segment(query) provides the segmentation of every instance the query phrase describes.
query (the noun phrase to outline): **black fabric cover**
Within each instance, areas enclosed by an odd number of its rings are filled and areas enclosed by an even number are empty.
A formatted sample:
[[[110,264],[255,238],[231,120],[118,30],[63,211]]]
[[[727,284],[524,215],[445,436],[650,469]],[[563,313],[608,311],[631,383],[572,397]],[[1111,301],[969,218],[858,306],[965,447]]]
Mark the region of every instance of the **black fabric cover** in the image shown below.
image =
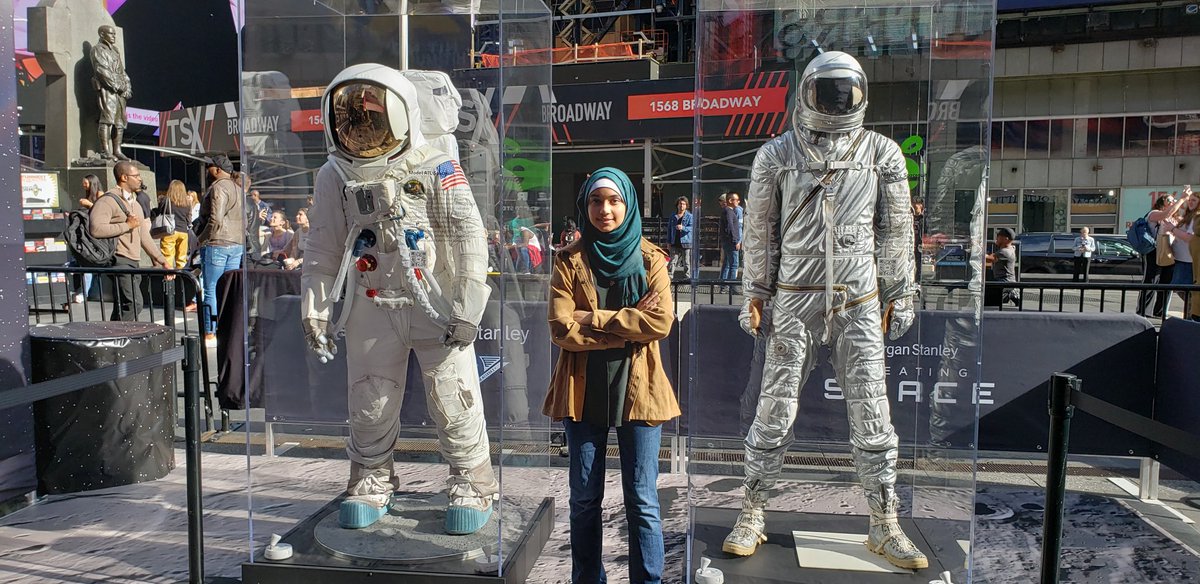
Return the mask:
[[[274,334],[276,299],[283,295],[298,295],[300,291],[300,272],[275,269],[245,269],[226,272],[218,281],[216,296],[218,311],[217,329],[218,381],[218,401],[222,409],[239,409],[263,407],[262,390],[267,361],[260,356]],[[248,280],[250,289],[244,291],[244,284]],[[285,366],[295,366],[294,362]],[[297,313],[297,331],[299,325]]]
[[[985,312],[981,329],[969,313],[921,311],[918,321],[902,339],[888,343],[888,390],[893,422],[903,444],[925,444],[933,440],[955,448],[970,448],[976,444],[973,421],[978,402],[978,449],[1045,452],[1048,435],[1047,384],[1053,372],[1068,372],[1082,377],[1084,392],[1141,415],[1150,416],[1154,398],[1155,331],[1148,321],[1135,315],[1019,312]],[[683,318],[680,339],[682,357],[690,351],[695,333],[695,358],[681,360],[680,384],[695,383],[690,392],[683,386],[684,430],[695,436],[732,439],[745,437],[739,425],[739,411],[748,405],[752,418],[758,385],[750,383],[753,339],[739,328],[736,318],[739,307],[699,305]],[[844,402],[836,383],[828,349],[821,348],[802,393],[794,432],[798,441],[845,444],[849,433]],[[1090,416],[1077,414],[1072,425],[1071,452],[1076,454],[1149,455],[1150,442]],[[754,393],[749,400],[738,403],[744,391]]]
[[[33,406],[34,414],[38,492],[44,494],[68,493],[136,483],[161,478],[174,468],[174,403],[173,376],[176,365],[161,368],[36,402]],[[167,350],[174,346],[173,330],[160,325],[138,322],[77,322],[58,325],[44,325],[31,328],[32,368],[33,383],[42,382],[116,364]]]
[[[1200,345],[1200,323],[1177,318],[1172,318],[1165,321],[1160,331],[1157,367],[1158,392],[1154,410],[1154,418],[1160,422],[1196,435],[1200,434],[1200,383],[1197,379],[1196,370],[1197,349]],[[1200,481],[1200,461],[1163,446],[1155,445],[1160,462],[1194,480]]]

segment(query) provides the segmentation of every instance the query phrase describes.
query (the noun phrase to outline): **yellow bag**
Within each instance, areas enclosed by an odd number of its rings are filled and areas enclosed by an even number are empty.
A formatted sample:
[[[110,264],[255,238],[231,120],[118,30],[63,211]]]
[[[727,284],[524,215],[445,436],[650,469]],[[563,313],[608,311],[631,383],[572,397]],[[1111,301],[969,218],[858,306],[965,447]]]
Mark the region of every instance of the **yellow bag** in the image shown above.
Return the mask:
[[[1170,266],[1175,264],[1175,260],[1171,246],[1170,238],[1170,234],[1162,229],[1156,240],[1156,262],[1158,266],[1163,267]]]

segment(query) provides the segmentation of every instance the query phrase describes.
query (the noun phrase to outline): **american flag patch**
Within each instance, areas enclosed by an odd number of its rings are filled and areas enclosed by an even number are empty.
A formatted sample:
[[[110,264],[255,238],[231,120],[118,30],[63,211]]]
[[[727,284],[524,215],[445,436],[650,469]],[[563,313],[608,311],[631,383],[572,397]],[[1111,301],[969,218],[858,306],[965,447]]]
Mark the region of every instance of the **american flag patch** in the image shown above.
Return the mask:
[[[468,182],[459,165],[456,161],[450,160],[439,165],[436,169],[437,174],[440,179],[440,185],[443,190],[447,190],[459,186],[468,186]]]

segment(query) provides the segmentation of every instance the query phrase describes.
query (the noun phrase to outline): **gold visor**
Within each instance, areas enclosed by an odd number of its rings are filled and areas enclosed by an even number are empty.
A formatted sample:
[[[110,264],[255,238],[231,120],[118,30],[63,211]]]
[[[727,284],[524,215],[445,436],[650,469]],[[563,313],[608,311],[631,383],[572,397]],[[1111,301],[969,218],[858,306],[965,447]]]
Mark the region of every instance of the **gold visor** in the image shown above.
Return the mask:
[[[387,112],[387,90],[377,85],[361,82],[349,82],[336,88],[331,97],[333,137],[337,147],[345,153],[356,158],[374,158],[391,152],[407,138],[393,136],[389,115],[407,116],[407,111]]]

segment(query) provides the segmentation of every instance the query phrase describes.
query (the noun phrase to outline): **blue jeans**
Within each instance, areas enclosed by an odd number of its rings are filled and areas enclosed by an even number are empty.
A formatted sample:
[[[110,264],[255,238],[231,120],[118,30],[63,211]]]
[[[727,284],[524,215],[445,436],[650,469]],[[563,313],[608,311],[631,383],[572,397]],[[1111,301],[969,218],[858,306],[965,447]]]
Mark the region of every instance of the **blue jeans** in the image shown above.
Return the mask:
[[[739,268],[740,252],[736,250],[734,242],[722,242],[723,258],[720,276],[721,280],[736,280],[737,274]]]
[[[1183,262],[1177,261],[1174,265],[1172,276],[1171,284],[1182,285],[1191,285],[1193,282],[1192,262]]]
[[[664,559],[664,546],[657,489],[658,459],[662,426],[649,426],[631,421],[617,428],[626,519],[629,536],[629,577],[632,584],[656,584],[661,582]],[[570,533],[573,584],[603,584],[608,580],[601,561],[602,541],[602,507],[605,479],[605,454],[609,428],[576,421],[563,420],[569,454],[570,517]]]
[[[214,334],[217,315],[216,291],[217,283],[221,275],[228,271],[239,269],[245,252],[244,246],[239,245],[227,246],[208,245],[204,247],[201,252],[203,285],[204,289],[204,301],[208,311],[207,318],[201,317],[205,334]]]
[[[525,245],[519,245],[516,247],[517,253],[516,264],[515,268],[516,272],[521,274],[530,273],[532,269],[532,262],[529,250]]]

